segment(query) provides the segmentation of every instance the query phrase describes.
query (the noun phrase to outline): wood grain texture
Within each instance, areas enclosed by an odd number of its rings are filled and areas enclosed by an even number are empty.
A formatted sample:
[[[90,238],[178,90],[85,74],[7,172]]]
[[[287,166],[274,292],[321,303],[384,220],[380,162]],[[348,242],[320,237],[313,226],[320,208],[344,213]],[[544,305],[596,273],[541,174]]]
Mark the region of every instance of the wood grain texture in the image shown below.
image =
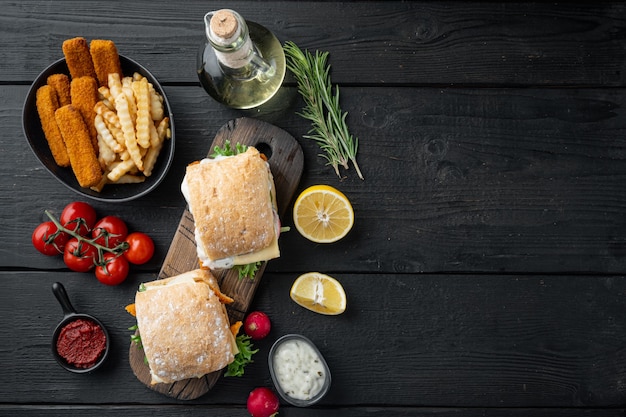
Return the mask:
[[[620,18],[626,10],[622,2],[564,2],[554,3],[516,2],[512,3],[443,1],[439,2],[404,2],[370,1],[343,3],[335,2],[265,1],[261,2],[231,1],[228,6],[273,30],[281,41],[291,40],[305,48],[330,51],[334,78],[338,83],[438,85],[624,85],[626,74],[624,70],[626,40],[623,35],[626,23]],[[145,65],[163,83],[198,83],[195,68],[196,53],[203,40],[203,15],[214,7],[221,6],[187,0],[160,4],[156,9],[150,0],[114,3],[39,1],[7,2],[0,17],[0,46],[19,43],[20,49],[2,47],[7,57],[0,61],[0,72],[7,81],[20,82],[31,80],[44,66],[62,56],[60,47],[63,40],[79,34],[87,38],[101,37],[105,33],[117,43],[122,53]],[[115,4],[124,9],[124,20],[112,12]]]
[[[439,408],[417,407],[354,407],[335,410],[327,410],[300,408],[281,406],[280,414],[295,417],[316,417],[322,414],[326,416],[356,417],[375,416],[383,415],[387,417],[425,417],[429,416],[446,417],[523,417],[539,415],[546,417],[621,417],[626,409],[597,409],[569,410],[545,408],[522,409],[500,408],[496,409],[474,408]],[[146,412],[155,417],[177,416],[186,417],[204,417],[209,416],[232,417],[240,417],[246,413],[243,409],[223,406],[199,406],[189,407],[160,405],[155,407],[130,405],[101,407],[89,406],[66,406],[52,405],[30,406],[0,406],[0,413],[16,417],[37,415],[43,417],[64,417],[92,415],[97,415],[103,417],[113,417],[121,415],[139,415]]]
[[[618,407],[626,401],[622,381],[626,360],[626,313],[625,309],[626,279],[622,276],[510,276],[403,274],[333,274],[343,285],[348,295],[347,311],[341,316],[330,317],[313,314],[289,300],[289,289],[298,274],[278,274],[265,272],[250,309],[266,311],[273,323],[269,337],[254,344],[261,350],[242,378],[224,378],[202,397],[183,404],[220,406],[238,405],[240,414],[248,392],[260,385],[271,386],[267,358],[271,345],[280,335],[297,332],[313,339],[331,367],[333,382],[330,393],[313,409],[318,411],[356,407],[437,407],[480,408],[520,407],[585,408]],[[152,391],[135,378],[128,363],[129,328],[135,320],[124,311],[139,283],[153,278],[151,274],[134,274],[121,287],[105,287],[81,274],[30,271],[26,272],[0,272],[4,289],[0,294],[0,325],[5,336],[0,341],[0,364],[5,378],[0,379],[0,404],[144,405],[181,405],[180,401]],[[97,316],[108,327],[112,340],[111,356],[103,368],[95,375],[73,375],[61,368],[54,360],[49,349],[52,332],[63,314],[49,287],[58,280],[64,284],[76,310]],[[10,343],[16,339],[7,335],[19,335],[19,344]]]
[[[352,171],[342,171],[346,178],[340,181],[320,156],[316,144],[303,138],[309,127],[296,113],[301,102],[270,121],[293,135],[303,147],[305,171],[298,189],[317,183],[333,184],[347,195],[355,208],[355,227],[345,239],[333,245],[318,245],[307,241],[293,229],[281,237],[282,258],[268,265],[273,272],[317,270],[321,258],[327,270],[347,272],[393,272],[558,273],[562,272],[621,273],[626,269],[626,187],[626,98],[619,89],[487,89],[371,88],[343,88],[342,97],[352,131],[360,139],[359,162],[366,179],[361,182]],[[0,249],[0,267],[29,266],[53,270],[63,267],[57,260],[36,255],[24,230],[32,230],[42,219],[44,208],[60,212],[65,203],[77,198],[48,175],[32,155],[21,133],[19,112],[27,86],[0,86],[0,117],[5,133],[0,138],[0,194],[12,197],[0,200],[0,222],[7,250]],[[116,213],[129,221],[131,228],[152,233],[157,245],[157,256],[146,268],[158,271],[185,206],[179,187],[187,164],[205,154],[221,125],[239,114],[216,105],[199,87],[170,87],[165,89],[176,117],[177,145],[173,166],[163,184],[155,192],[135,202],[122,205],[95,204],[100,213]],[[281,220],[285,226],[293,226],[290,202],[281,206],[286,210]],[[20,222],[14,222],[15,213],[20,213]],[[35,183],[38,193],[31,192]]]
[[[351,170],[337,179],[306,135],[311,125],[297,114],[302,104],[289,77],[277,107],[258,112],[238,112],[216,104],[200,87],[195,71],[196,54],[204,38],[203,14],[224,4],[191,1],[80,2],[31,0],[16,2],[0,1],[0,231],[0,370],[0,416],[65,415],[244,416],[247,393],[257,386],[272,386],[266,358],[273,341],[287,333],[301,333],[315,341],[330,365],[334,381],[328,396],[316,407],[300,409],[283,405],[281,416],[549,416],[617,416],[626,413],[626,300],[626,94],[625,2],[363,1],[233,1],[226,5],[273,30],[281,41],[292,40],[305,49],[330,51],[331,76],[341,89],[341,102],[353,134],[359,138],[358,160],[366,179],[361,182]],[[133,301],[137,284],[157,278],[186,207],[179,189],[186,164],[205,154],[223,123],[244,116],[267,121],[293,135],[303,150],[304,171],[298,189],[319,183],[334,185],[349,197],[357,213],[355,227],[345,239],[333,245],[315,245],[292,231],[281,236],[281,258],[268,263],[249,309],[267,311],[274,325],[269,337],[255,344],[261,350],[242,378],[225,378],[199,399],[181,401],[149,389],[135,377],[128,361],[129,328],[135,322],[123,309]],[[130,229],[148,232],[156,242],[156,255],[148,264],[134,268],[127,283],[105,288],[88,275],[69,272],[59,259],[37,255],[29,236],[47,208],[57,212],[77,197],[47,174],[29,150],[20,125],[22,106],[29,85],[42,68],[61,57],[61,41],[76,36],[114,39],[121,52],[146,66],[163,84],[175,117],[177,140],[173,165],[165,181],[152,194],[125,204],[94,203],[99,214],[115,214],[127,220]],[[63,313],[49,289],[56,280],[64,283],[76,308],[101,319],[112,334],[112,357],[98,374],[77,376],[60,369],[50,354],[50,337]],[[346,314],[331,318],[305,311],[288,298],[289,287],[300,273],[319,270],[339,279],[349,296]],[[290,200],[280,221],[292,227]]]

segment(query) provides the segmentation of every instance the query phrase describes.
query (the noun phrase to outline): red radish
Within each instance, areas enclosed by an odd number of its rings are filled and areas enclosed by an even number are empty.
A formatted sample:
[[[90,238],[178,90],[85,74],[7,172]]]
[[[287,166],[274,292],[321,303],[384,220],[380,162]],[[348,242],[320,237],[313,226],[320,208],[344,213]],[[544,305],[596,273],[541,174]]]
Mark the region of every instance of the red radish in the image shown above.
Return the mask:
[[[278,415],[279,403],[278,398],[273,391],[265,387],[259,387],[250,392],[247,402],[247,408],[252,417],[270,417]]]
[[[256,311],[249,314],[246,318],[244,322],[244,332],[254,340],[258,340],[263,338],[267,336],[271,329],[271,323],[269,318],[264,312]]]

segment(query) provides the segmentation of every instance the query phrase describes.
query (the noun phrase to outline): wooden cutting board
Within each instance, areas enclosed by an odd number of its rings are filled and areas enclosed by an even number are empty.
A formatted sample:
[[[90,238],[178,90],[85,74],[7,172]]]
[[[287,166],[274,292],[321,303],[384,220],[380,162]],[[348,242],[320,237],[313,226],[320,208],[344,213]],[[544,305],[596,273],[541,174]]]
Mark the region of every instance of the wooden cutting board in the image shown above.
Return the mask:
[[[233,144],[240,143],[257,147],[259,151],[267,156],[275,182],[279,214],[281,218],[290,204],[300,180],[303,168],[303,152],[295,138],[280,128],[265,122],[249,118],[241,118],[230,121],[220,128],[209,148],[207,155],[212,153],[215,146],[221,146],[228,140]],[[152,390],[180,400],[190,400],[198,398],[208,392],[222,376],[223,371],[218,371],[197,379],[190,379],[170,384],[161,384],[151,385],[149,369],[144,360],[144,351],[131,342],[129,353],[130,366],[138,379]],[[162,279],[195,269],[199,267],[194,236],[194,222],[191,213],[185,209],[169,249],[158,277]],[[228,270],[214,272],[222,292],[234,298],[235,302],[227,307],[231,323],[243,319],[248,310],[267,264],[263,262],[254,279],[239,279],[236,272]],[[202,159],[204,154],[197,158]]]

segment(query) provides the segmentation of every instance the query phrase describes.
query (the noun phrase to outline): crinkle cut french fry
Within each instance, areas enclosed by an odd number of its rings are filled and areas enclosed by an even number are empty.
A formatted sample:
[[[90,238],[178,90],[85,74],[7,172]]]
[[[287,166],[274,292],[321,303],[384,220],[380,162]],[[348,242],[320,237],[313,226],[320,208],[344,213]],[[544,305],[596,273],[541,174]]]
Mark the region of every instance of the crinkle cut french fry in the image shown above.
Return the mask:
[[[143,78],[140,80],[132,82],[131,86],[135,99],[137,107],[136,124],[136,140],[139,145],[144,148],[148,148],[150,145],[150,125],[154,125],[150,116],[150,99],[147,79]]]
[[[156,91],[151,83],[148,83],[149,87],[150,97],[150,103],[151,117],[155,122],[160,121],[164,118],[163,97],[159,94]]]
[[[94,107],[96,114],[100,115],[109,125],[113,125],[115,126],[120,127],[119,119],[116,113],[105,105],[103,101],[98,101]]]
[[[119,184],[126,184],[141,183],[145,181],[146,177],[142,175],[124,174],[114,183]]]
[[[170,118],[166,117],[158,124],[157,129],[157,131],[160,139],[163,140],[166,138],[170,139],[171,135],[171,131],[169,127],[169,119]]]
[[[144,176],[150,176],[163,145],[166,136],[169,131],[169,118],[165,118],[160,122],[158,127],[152,125],[151,134],[151,140],[150,147],[144,158]]]
[[[114,138],[123,149],[125,152],[126,148],[126,144],[124,134],[120,126],[112,125],[110,125],[105,121],[109,130]]]
[[[162,140],[159,136],[157,129],[157,127],[152,123],[149,124],[149,128],[150,146],[153,147],[159,145],[159,144]]]
[[[127,99],[130,116],[133,124],[136,124],[137,111],[137,107],[134,96],[133,91],[130,85],[126,86],[122,86],[122,92],[126,95]]]
[[[122,94],[122,89],[121,78],[119,74],[115,73],[111,73],[109,74],[108,75],[108,87],[111,95],[114,101],[121,92]]]
[[[98,156],[98,160],[103,170],[106,170],[108,166],[116,160],[116,153],[108,146],[106,141],[103,139],[102,135],[98,134],[97,139],[98,137],[98,149],[99,151]]]
[[[108,109],[102,102],[98,102],[95,107],[97,114],[101,115],[104,121],[106,126],[117,143],[124,149],[126,148],[124,134],[123,134],[118,116],[114,111]]]
[[[114,103],[114,98],[109,88],[105,86],[102,86],[98,88],[98,92],[100,100],[101,103],[111,110],[115,110]]]
[[[130,157],[134,162],[138,169],[142,171],[143,169],[142,155],[136,141],[135,128],[130,116],[130,114],[127,97],[122,93],[116,97],[115,103],[122,130],[124,134],[126,148],[129,153]]]
[[[143,172],[146,177],[151,176],[153,169],[159,154],[162,148],[164,138],[160,136],[155,125],[151,124],[150,134],[151,140],[150,145],[144,158],[144,168]]]
[[[133,169],[135,165],[131,158],[127,160],[121,161],[119,163],[115,163],[111,165],[111,171],[107,174],[107,178],[112,182],[117,182],[122,176],[126,174]]]
[[[112,135],[110,131],[107,127],[101,115],[97,114],[94,122],[96,129],[98,133],[99,139],[102,139],[109,149],[111,149],[114,153],[118,153],[123,151],[122,147],[115,139]]]
[[[155,146],[151,146],[148,150],[144,158],[144,169],[143,174],[147,177],[151,176],[153,169],[155,165],[163,144],[163,142],[161,142]]]

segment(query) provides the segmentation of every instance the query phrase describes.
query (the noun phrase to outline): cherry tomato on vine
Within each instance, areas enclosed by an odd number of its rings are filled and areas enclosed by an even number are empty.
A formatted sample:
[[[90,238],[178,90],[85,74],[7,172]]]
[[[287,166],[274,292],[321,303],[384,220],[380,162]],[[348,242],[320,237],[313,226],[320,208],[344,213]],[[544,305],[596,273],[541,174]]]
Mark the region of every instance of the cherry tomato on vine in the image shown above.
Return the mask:
[[[45,255],[49,256],[53,256],[62,254],[66,244],[70,237],[68,234],[59,230],[53,221],[46,221],[37,226],[34,230],[32,236],[32,243],[36,250]]]
[[[125,257],[108,252],[104,254],[104,264],[96,266],[95,273],[97,280],[104,284],[113,286],[122,283],[127,278],[129,271],[129,264]]]
[[[63,210],[59,219],[61,225],[83,236],[87,236],[96,223],[97,217],[95,209],[89,204],[85,202],[76,201],[68,204]]]
[[[153,240],[146,234],[141,232],[133,232],[127,236],[126,241],[129,245],[128,249],[124,253],[124,255],[129,262],[137,265],[146,263],[152,258],[155,248]]]
[[[85,242],[80,242],[75,238],[71,238],[67,243],[65,247],[63,259],[68,268],[77,272],[86,272],[94,268],[96,259],[98,258],[98,250],[93,246]]]
[[[92,236],[95,240],[93,242],[109,248],[114,248],[125,240],[128,234],[128,230],[127,226],[123,220],[116,216],[108,215],[97,221],[92,231]]]

